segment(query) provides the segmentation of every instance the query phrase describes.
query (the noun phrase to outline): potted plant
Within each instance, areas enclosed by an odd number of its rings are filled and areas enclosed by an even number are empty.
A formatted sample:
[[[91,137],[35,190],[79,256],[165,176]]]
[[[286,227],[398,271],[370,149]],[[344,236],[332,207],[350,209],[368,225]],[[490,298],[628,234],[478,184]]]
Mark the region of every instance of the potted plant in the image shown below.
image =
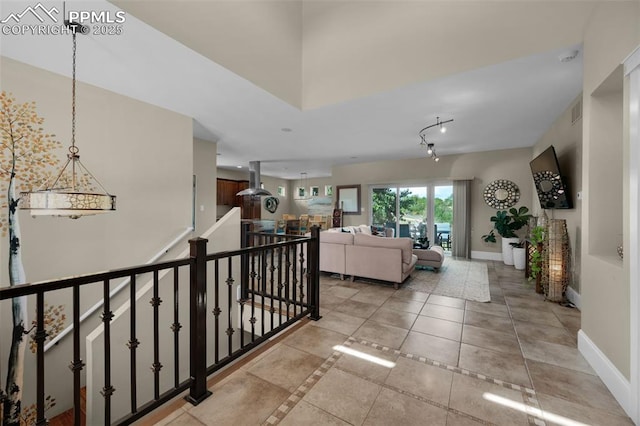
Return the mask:
[[[497,211],[495,216],[493,216],[489,219],[494,223],[494,229],[491,230],[489,234],[481,236],[485,242],[496,242],[494,230],[502,237],[502,250],[503,262],[508,265],[513,265],[513,247],[509,244],[520,242],[516,232],[525,226],[531,216],[527,207],[523,206],[518,209],[512,208],[507,211]]]
[[[524,270],[526,265],[526,258],[525,241],[521,240],[514,243],[509,243],[512,247],[513,255],[513,262],[515,269],[520,270]]]
[[[542,264],[543,259],[542,255],[545,230],[544,226],[536,226],[531,229],[529,241],[534,247],[530,257],[530,271],[529,280],[536,280],[536,293],[543,293],[541,282]]]

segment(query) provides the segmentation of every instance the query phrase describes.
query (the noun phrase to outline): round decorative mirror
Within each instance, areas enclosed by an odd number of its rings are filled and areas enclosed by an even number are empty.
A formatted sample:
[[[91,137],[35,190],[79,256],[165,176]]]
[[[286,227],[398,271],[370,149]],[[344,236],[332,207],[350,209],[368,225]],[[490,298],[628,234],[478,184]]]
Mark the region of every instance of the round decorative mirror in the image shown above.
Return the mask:
[[[518,202],[520,195],[518,186],[512,181],[502,179],[498,179],[488,184],[484,191],[483,196],[486,203],[493,208],[498,209],[505,209],[513,206]]]
[[[264,200],[264,206],[266,210],[270,213],[275,213],[278,207],[279,203],[279,199],[275,197],[266,197]]]
[[[562,181],[560,175],[549,171],[535,172],[533,175],[534,182],[536,186],[541,204],[546,205],[547,202],[551,202],[558,199],[564,192]]]
[[[498,188],[495,192],[494,195],[495,199],[502,202],[508,198],[509,197],[509,193],[506,189],[502,188]]]

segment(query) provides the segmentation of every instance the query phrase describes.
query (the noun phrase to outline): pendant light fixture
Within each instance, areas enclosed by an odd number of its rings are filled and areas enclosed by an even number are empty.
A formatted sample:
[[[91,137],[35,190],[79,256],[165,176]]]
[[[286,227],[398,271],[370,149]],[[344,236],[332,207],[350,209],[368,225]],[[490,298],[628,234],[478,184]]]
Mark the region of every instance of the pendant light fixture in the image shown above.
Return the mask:
[[[308,176],[306,172],[301,172],[300,175],[300,185],[298,188],[298,199],[302,200],[306,200],[311,198],[310,195],[310,190],[308,184]],[[302,189],[302,191],[299,190]]]
[[[76,219],[82,216],[108,212],[116,210],[116,196],[110,194],[80,161],[79,151],[75,139],[76,115],[76,49],[77,45],[76,36],[77,32],[87,33],[88,28],[78,23],[65,21],[66,26],[71,30],[73,40],[72,73],[72,99],[71,144],[66,162],[60,171],[35,191],[21,193],[20,209],[30,210],[31,216],[61,216]]]

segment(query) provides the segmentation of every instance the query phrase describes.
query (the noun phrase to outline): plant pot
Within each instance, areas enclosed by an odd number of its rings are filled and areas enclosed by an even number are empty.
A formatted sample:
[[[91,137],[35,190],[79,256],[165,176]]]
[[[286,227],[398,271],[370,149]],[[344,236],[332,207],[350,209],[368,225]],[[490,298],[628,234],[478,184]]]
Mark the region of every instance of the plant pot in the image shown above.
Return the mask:
[[[513,246],[510,245],[510,243],[515,243],[519,242],[519,238],[515,237],[516,238],[502,238],[502,256],[504,264],[509,265],[514,265],[513,258]]]
[[[526,265],[526,252],[525,248],[523,248],[513,247],[513,261],[515,269],[520,270],[524,270]]]

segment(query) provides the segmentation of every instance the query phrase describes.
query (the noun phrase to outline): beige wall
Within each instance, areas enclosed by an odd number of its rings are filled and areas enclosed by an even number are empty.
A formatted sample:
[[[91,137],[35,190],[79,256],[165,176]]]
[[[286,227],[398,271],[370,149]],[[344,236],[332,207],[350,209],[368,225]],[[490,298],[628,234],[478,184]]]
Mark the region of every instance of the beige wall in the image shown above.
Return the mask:
[[[216,220],[217,172],[216,164],[217,158],[217,144],[212,142],[194,138],[193,145],[193,160],[194,174],[196,178],[195,220],[195,226],[196,235],[200,235],[212,225],[214,224]]]
[[[23,258],[27,279],[32,282],[135,265],[144,263],[191,224],[193,142],[191,118],[79,82],[77,89],[77,142],[83,163],[117,199],[117,211],[102,215],[86,217],[77,220],[47,217],[31,218],[26,211],[21,212]],[[65,147],[59,157],[64,160],[70,137],[71,108],[70,103],[71,80],[67,78],[2,57],[0,66],[2,89],[11,92],[19,102],[36,101],[38,113],[45,118],[44,130],[55,134]],[[47,392],[57,399],[59,409],[70,406],[71,386],[68,370],[47,369]],[[69,362],[70,340],[66,339],[46,355],[49,365],[65,365]],[[31,367],[35,361],[27,350],[25,400],[28,405],[32,400],[35,369]],[[47,297],[45,302],[51,305],[65,304],[67,323],[71,318],[70,292],[62,291]],[[80,294],[83,310],[103,297],[100,286],[93,286]],[[5,327],[11,322],[5,315],[8,311],[3,303],[1,320],[2,336],[7,336]],[[6,284],[7,251],[2,249],[2,285]],[[0,365],[6,366],[7,348],[3,343],[0,353]],[[83,328],[84,333],[90,331],[98,318],[92,318]],[[31,319],[35,308],[30,303],[29,312]],[[7,239],[1,239],[0,246],[6,247]]]
[[[192,124],[190,118],[88,85],[79,83],[77,89],[77,141],[82,161],[109,191],[117,196],[117,211],[108,214],[86,217],[76,220],[47,217],[32,218],[24,210],[20,215],[23,233],[24,262],[29,282],[143,263],[191,223],[192,139]],[[54,133],[66,149],[70,139],[70,108],[69,101],[71,84],[68,78],[32,67],[2,57],[2,89],[13,93],[19,101],[36,101],[38,113],[45,118],[44,130]]]
[[[583,100],[581,94],[558,118],[544,135],[538,141],[533,148],[532,159],[551,145],[554,146],[562,174],[567,184],[569,194],[573,207],[572,209],[563,209],[547,210],[547,215],[551,218],[566,220],[570,242],[572,259],[571,266],[571,287],[578,292],[580,291],[581,242],[582,222],[582,201],[577,199],[578,192],[582,191],[582,120],[572,124],[572,107]],[[531,203],[533,214],[537,216],[543,213],[534,186],[533,193],[533,198]]]
[[[584,43],[583,166],[582,181],[584,192],[582,215],[583,230],[582,234],[581,291],[582,315],[582,330],[627,379],[630,374],[630,357],[629,267],[616,258],[616,253],[605,253],[595,251],[597,234],[596,227],[602,225],[597,223],[592,215],[597,212],[596,206],[606,207],[613,215],[612,222],[623,221],[623,238],[629,234],[628,214],[624,213],[624,206],[628,204],[628,171],[624,163],[604,164],[598,161],[598,145],[611,146],[613,150],[627,151],[628,131],[624,126],[624,121],[603,119],[603,112],[620,106],[608,108],[597,90],[622,62],[640,43],[640,3],[636,1],[601,3],[594,12],[585,31]],[[623,189],[622,202],[617,205],[605,205],[592,188],[613,169],[622,170],[621,182],[615,184]],[[609,130],[611,137],[603,137]]]
[[[289,180],[289,192],[292,196],[291,201],[292,205],[290,213],[299,216],[302,214],[309,214],[310,210],[310,203],[314,203],[314,200],[304,197],[307,199],[297,199],[295,195],[298,187],[305,186],[306,191],[310,191],[310,186],[318,186],[320,197],[324,197],[325,185],[332,185],[332,177],[326,177],[324,178],[309,178],[305,183],[301,183],[300,179],[296,180]],[[321,210],[327,210],[327,215],[332,213],[333,202],[331,205],[322,206]]]
[[[361,197],[362,215],[344,215],[344,225],[369,224],[370,185],[379,184],[422,184],[432,181],[451,179],[473,179],[471,199],[471,247],[472,251],[501,252],[501,244],[489,244],[482,241],[481,236],[485,234],[493,227],[489,219],[496,211],[485,203],[482,194],[486,185],[496,179],[508,179],[517,184],[521,194],[518,206],[524,205],[531,208],[532,193],[533,189],[529,162],[531,158],[531,148],[481,152],[458,155],[442,156],[438,164],[429,158],[422,158],[358,164],[332,167],[332,179],[334,186],[341,185],[361,184]]]

